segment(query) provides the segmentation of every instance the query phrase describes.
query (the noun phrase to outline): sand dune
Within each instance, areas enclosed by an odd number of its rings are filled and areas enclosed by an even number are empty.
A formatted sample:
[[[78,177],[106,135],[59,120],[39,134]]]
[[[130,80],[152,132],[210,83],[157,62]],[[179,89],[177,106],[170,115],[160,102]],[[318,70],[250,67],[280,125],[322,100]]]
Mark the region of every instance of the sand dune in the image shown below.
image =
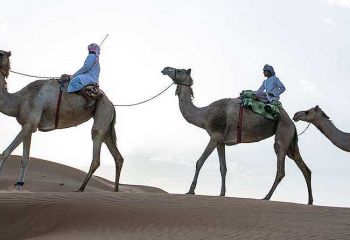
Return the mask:
[[[76,169],[60,164],[35,158],[31,158],[31,161],[27,171],[24,191],[37,192],[71,192],[77,190],[81,185],[86,175],[86,173],[80,170]],[[20,156],[11,156],[11,157],[6,164],[4,174],[0,180],[0,191],[15,191],[14,186],[19,175],[20,167]],[[93,176],[90,180],[84,192],[113,191],[114,183],[105,179],[99,177]],[[129,185],[122,184],[120,187],[120,192],[132,192],[136,193],[149,192],[160,193],[165,191],[153,187]]]
[[[186,239],[350,239],[350,209],[312,206],[297,204],[247,199],[169,194],[153,187],[123,185],[119,193],[110,192],[112,188],[110,182],[103,179],[93,178],[86,192],[82,193],[70,192],[80,184],[85,174],[81,171],[57,164],[34,159],[31,166],[32,169],[28,176],[27,192],[13,192],[8,186],[12,187],[11,176],[12,166],[8,166],[6,179],[1,181],[0,206],[0,239],[85,239]],[[40,181],[41,185],[35,186]]]

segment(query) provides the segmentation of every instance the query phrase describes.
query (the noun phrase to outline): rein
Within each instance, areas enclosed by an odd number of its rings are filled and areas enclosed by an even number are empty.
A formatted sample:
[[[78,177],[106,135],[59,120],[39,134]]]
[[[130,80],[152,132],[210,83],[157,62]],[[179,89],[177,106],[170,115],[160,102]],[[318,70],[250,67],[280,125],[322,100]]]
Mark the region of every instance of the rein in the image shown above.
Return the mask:
[[[175,83],[175,81],[159,93],[152,97],[142,101],[130,104],[113,104],[113,106],[122,107],[127,107],[139,105],[150,101],[156,98],[162,94],[169,89],[172,85],[176,84],[188,86],[191,87],[188,85],[179,83]],[[47,79],[60,79],[60,77],[48,77],[32,75],[14,71],[10,70],[10,72],[20,75],[34,78]],[[58,102],[58,106],[60,105],[60,96],[62,92],[61,91],[62,88],[61,88]],[[58,118],[56,113],[56,124],[55,124],[57,127]],[[6,76],[6,75],[2,69],[0,69],[4,76]],[[176,72],[175,70],[175,75],[174,79],[176,79]],[[57,112],[59,112],[59,107],[58,107]]]
[[[172,83],[167,87],[159,93],[154,96],[150,98],[136,103],[128,104],[113,104],[113,106],[124,107],[134,106],[142,104],[152,100],[162,94],[172,86],[175,82]],[[10,70],[10,72],[20,75],[34,78],[47,79],[54,79],[58,80],[61,78],[59,77],[48,77],[32,75],[14,71]],[[59,99],[58,102],[58,106],[60,105],[60,97],[62,92],[60,91]],[[55,124],[57,127],[58,118],[56,113],[56,119]],[[4,76],[6,76],[6,75],[2,69],[0,69]],[[59,112],[59,107],[58,107],[57,112]],[[175,73],[176,75],[176,72]]]
[[[114,104],[114,106],[125,107],[134,106],[142,104],[150,101],[154,99],[162,94],[170,88],[174,83],[174,82],[172,83],[167,87],[159,93],[154,96],[150,98],[136,103],[130,104]]]
[[[162,94],[169,89],[172,85],[176,84],[178,85],[182,85],[186,86],[191,87],[190,85],[179,83],[176,82],[176,70],[178,69],[175,69],[175,74],[173,82],[167,87],[159,93],[154,96],[150,98],[136,103],[130,104],[114,104],[114,106],[125,107],[127,107],[139,105],[150,101],[156,98]]]
[[[47,79],[58,79],[61,77],[47,77],[32,75],[23,73],[10,70],[10,72],[20,75],[34,78]]]
[[[309,127],[311,124],[310,122],[305,129],[299,134],[297,135],[299,136],[306,132]]]

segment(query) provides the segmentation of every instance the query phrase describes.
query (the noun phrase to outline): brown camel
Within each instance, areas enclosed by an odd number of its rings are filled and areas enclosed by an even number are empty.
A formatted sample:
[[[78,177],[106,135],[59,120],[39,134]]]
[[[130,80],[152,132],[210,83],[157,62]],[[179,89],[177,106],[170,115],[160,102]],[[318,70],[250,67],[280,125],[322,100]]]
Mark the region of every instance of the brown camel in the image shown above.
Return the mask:
[[[19,91],[14,93],[8,93],[5,78],[8,78],[10,67],[10,52],[0,50],[0,111],[8,116],[15,117],[22,127],[20,132],[2,154],[0,161],[0,177],[6,162],[13,151],[19,144],[23,142],[23,157],[21,161],[21,168],[19,178],[16,187],[20,190],[24,183],[25,174],[30,160],[29,156],[32,133],[39,129],[39,131],[48,131],[55,130],[55,117],[60,85],[57,80],[38,80],[31,83]],[[105,95],[98,101],[94,109],[85,109],[86,100],[81,95],[75,94],[69,94],[64,91],[62,97],[59,119],[57,129],[69,128],[83,123],[94,117],[94,123],[91,131],[93,143],[93,159],[88,173],[78,191],[84,191],[86,185],[93,174],[100,164],[100,153],[102,141],[106,144],[115,161],[116,169],[115,187],[114,190],[118,192],[119,180],[120,174],[123,162],[123,158],[117,148],[116,141],[116,136],[114,127],[115,121],[115,110],[113,105]],[[62,145],[57,147],[62,150]]]
[[[296,113],[293,118],[294,121],[303,121],[308,122],[316,126],[334,145],[341,149],[345,151],[350,152],[350,133],[343,132],[336,128],[329,118],[321,109],[318,105],[306,111],[300,111]]]
[[[199,108],[192,103],[193,92],[191,87],[193,83],[191,76],[191,70],[178,69],[167,67],[162,70],[163,75],[168,75],[177,85],[176,94],[179,98],[179,105],[181,113],[188,122],[206,130],[210,137],[209,143],[196,164],[196,169],[193,181],[188,194],[195,194],[195,190],[199,173],[201,168],[208,157],[216,147],[218,153],[222,182],[220,195],[224,197],[226,189],[225,184],[226,171],[227,173],[225,154],[225,145],[232,145],[224,141],[227,127],[227,119],[231,119],[236,125],[238,118],[240,103],[240,98],[221,99],[205,107]],[[297,141],[297,137],[294,123],[289,117],[285,110],[281,109],[281,115],[278,122],[269,120],[246,109],[244,109],[241,143],[247,143],[256,142],[275,135],[275,142],[274,147],[277,157],[277,173],[273,184],[270,190],[264,199],[269,200],[278,185],[285,175],[285,157],[286,155],[295,161],[305,178],[308,190],[308,205],[313,203],[311,183],[311,172],[304,162],[299,152]],[[230,129],[235,132],[230,136],[236,136],[236,128]]]

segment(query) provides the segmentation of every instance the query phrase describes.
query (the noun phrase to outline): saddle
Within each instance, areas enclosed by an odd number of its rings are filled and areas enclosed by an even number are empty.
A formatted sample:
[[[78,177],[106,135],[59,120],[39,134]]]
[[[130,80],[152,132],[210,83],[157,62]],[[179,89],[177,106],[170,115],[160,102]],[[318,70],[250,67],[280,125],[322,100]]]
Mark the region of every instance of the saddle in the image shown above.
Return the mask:
[[[104,92],[100,89],[98,84],[88,84],[90,85],[86,85],[83,89],[86,95],[94,100],[98,100],[101,99],[104,94]],[[63,74],[59,80],[58,81],[62,84],[63,82],[63,84],[70,81],[71,80],[71,76],[67,74]],[[79,92],[78,94],[80,94]]]

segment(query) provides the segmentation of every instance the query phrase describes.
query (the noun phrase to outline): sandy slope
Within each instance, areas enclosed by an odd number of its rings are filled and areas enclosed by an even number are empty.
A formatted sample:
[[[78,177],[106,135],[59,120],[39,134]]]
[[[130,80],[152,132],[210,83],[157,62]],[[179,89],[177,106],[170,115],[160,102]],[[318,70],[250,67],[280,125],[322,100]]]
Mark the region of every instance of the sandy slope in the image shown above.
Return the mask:
[[[31,166],[32,170],[28,177],[29,183],[25,188],[33,192],[14,192],[10,190],[3,190],[0,194],[0,239],[72,239],[76,240],[105,239],[242,239],[350,239],[350,209],[311,206],[295,204],[246,199],[200,196],[178,195],[167,194],[158,189],[140,186],[123,186],[124,192],[115,193],[110,191],[111,187],[107,180],[93,179],[86,193],[71,193],[72,185],[79,185],[85,174],[78,170],[45,161],[34,160]],[[0,189],[10,186],[12,166],[7,166],[7,180],[1,182]],[[39,179],[42,185],[36,187]]]
[[[56,163],[35,158],[31,158],[31,161],[27,171],[25,185],[25,191],[36,192],[71,192],[79,189],[86,175],[86,173],[80,170]],[[7,191],[14,191],[14,185],[16,182],[19,175],[20,167],[20,156],[11,156],[11,157],[6,164],[4,174],[0,180],[0,192]],[[87,192],[113,191],[114,183],[102,178],[93,176],[90,180],[85,190]],[[164,191],[156,188],[144,186],[126,185],[120,185],[120,192],[152,192],[159,193]]]

